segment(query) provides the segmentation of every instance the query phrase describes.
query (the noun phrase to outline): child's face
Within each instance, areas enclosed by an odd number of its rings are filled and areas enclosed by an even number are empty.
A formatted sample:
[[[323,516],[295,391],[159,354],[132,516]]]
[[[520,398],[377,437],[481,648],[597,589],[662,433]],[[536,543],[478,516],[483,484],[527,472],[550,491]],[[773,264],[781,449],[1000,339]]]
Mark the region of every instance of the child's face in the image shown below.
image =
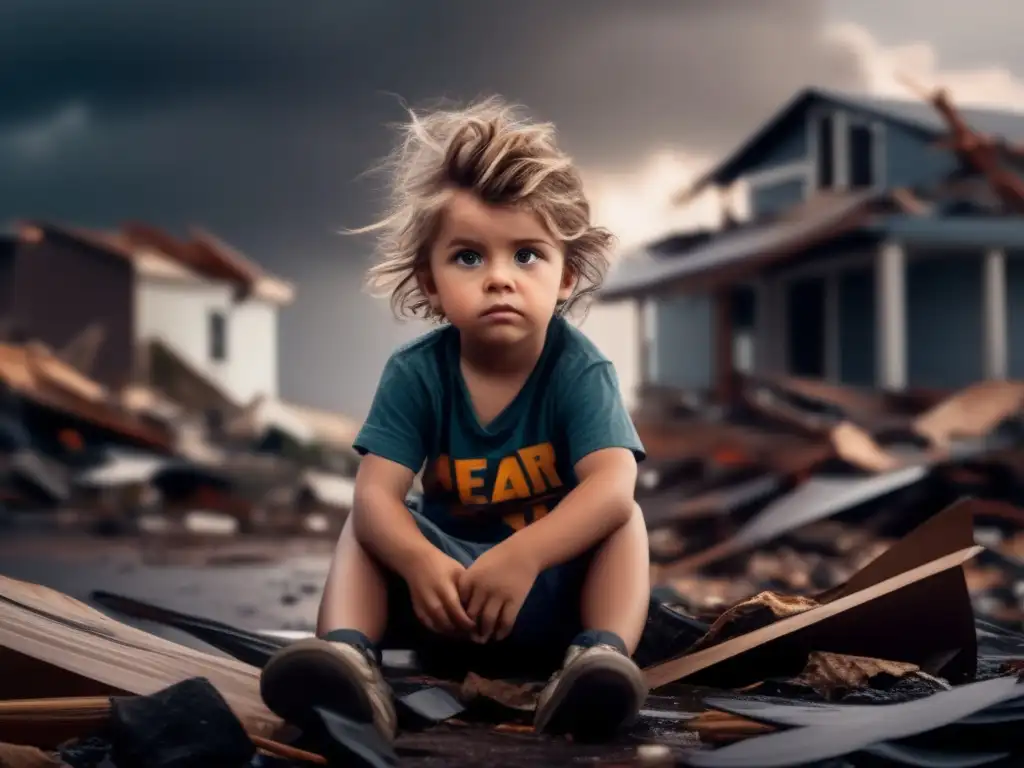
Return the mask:
[[[487,205],[470,192],[456,191],[447,205],[441,226],[430,253],[430,274],[423,276],[421,284],[433,307],[461,332],[481,341],[497,344],[514,344],[538,333],[545,333],[559,301],[569,299],[575,280],[565,266],[563,248],[536,214],[520,209]]]

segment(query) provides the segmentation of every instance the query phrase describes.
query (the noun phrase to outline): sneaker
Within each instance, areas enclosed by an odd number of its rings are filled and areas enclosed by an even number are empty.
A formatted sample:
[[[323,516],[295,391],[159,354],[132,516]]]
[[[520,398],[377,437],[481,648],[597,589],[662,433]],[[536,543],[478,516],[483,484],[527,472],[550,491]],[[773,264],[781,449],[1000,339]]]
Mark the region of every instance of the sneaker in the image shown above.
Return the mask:
[[[323,707],[356,722],[372,723],[389,744],[394,740],[397,729],[397,718],[390,687],[384,679],[373,655],[354,645],[311,638],[292,643],[276,653],[261,671],[260,692],[266,706],[284,720],[301,726],[309,716],[313,707]]]
[[[611,645],[598,644],[588,647],[576,645],[569,648],[561,669],[555,673],[538,697],[534,725],[536,730],[552,733],[567,733],[579,740],[603,740],[613,737],[617,730],[634,722],[647,696],[648,687],[641,671],[630,658]]]

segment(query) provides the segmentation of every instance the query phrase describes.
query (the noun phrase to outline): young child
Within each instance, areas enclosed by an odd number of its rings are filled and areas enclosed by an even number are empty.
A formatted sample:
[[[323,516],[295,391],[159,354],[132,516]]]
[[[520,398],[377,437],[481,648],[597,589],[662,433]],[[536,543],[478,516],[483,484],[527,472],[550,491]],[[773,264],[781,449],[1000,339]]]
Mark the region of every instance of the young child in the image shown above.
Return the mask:
[[[396,312],[437,319],[441,326],[397,350],[388,360],[355,447],[364,456],[357,475],[354,508],[340,535],[320,607],[317,638],[292,644],[274,657],[263,671],[260,690],[269,709],[299,724],[315,704],[326,706],[354,719],[373,722],[384,737],[394,737],[397,719],[389,690],[379,671],[379,648],[387,633],[404,647],[501,670],[524,660],[556,670],[537,701],[536,728],[593,738],[634,720],[648,688],[632,657],[646,620],[650,593],[647,531],[633,492],[643,448],[621,398],[613,366],[563,315],[602,282],[612,237],[590,223],[590,208],[572,161],[556,145],[552,125],[529,122],[494,98],[462,110],[413,116],[393,160],[393,211],[374,228],[382,233],[379,260],[371,272],[371,283],[389,293]],[[422,467],[424,493],[418,510],[405,503],[410,487]]]

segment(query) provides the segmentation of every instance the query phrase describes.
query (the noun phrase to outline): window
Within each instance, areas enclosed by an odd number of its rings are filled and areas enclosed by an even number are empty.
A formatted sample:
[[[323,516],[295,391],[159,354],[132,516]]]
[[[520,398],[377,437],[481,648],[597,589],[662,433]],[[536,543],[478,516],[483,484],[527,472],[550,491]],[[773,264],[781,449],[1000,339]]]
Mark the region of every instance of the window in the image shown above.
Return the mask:
[[[209,330],[208,334],[209,352],[209,356],[212,361],[219,362],[224,362],[227,358],[227,317],[222,311],[214,311],[209,314]]]
[[[875,181],[874,174],[874,134],[871,125],[860,124],[851,126],[848,133],[848,151],[849,167],[848,171],[849,185],[851,189],[860,189],[873,187]]]
[[[834,186],[835,180],[834,121],[832,117],[827,115],[822,115],[817,122],[817,153],[818,187],[822,189],[829,189]]]

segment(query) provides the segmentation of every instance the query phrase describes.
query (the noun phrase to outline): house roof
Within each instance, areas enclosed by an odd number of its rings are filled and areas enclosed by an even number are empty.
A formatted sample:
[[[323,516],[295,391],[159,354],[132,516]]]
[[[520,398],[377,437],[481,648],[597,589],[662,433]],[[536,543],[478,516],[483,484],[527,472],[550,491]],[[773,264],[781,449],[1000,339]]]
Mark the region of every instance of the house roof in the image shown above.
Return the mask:
[[[294,289],[292,285],[270,274],[227,244],[203,230],[193,229],[189,240],[181,240],[153,226],[140,224],[128,224],[115,231],[94,230],[39,221],[28,221],[18,226],[18,238],[28,241],[35,241],[49,233],[71,238],[125,259],[131,262],[137,274],[150,279],[189,283],[199,283],[213,280],[237,284],[251,295],[276,304],[287,305],[294,300]]]
[[[627,255],[615,265],[598,294],[598,300],[613,301],[681,289],[701,291],[755,274],[769,264],[781,262],[847,234],[855,234],[875,241],[890,240],[915,245],[968,248],[980,254],[987,248],[1024,249],[1024,217],[991,215],[980,211],[948,215],[925,208],[916,213],[901,201],[897,191],[821,192],[793,209],[784,217],[763,223],[757,222],[719,233],[710,239],[701,237],[697,243],[671,236]]]
[[[853,230],[866,223],[871,205],[884,195],[872,191],[821,194],[793,210],[789,216],[770,222],[745,226],[719,235],[681,253],[670,254],[658,244],[644,248],[625,257],[615,265],[597,296],[603,301],[613,301],[672,289],[684,282],[734,280],[745,274],[751,274],[769,263],[786,259],[830,238]]]
[[[728,184],[740,177],[756,158],[773,140],[803,119],[803,115],[810,106],[817,103],[827,103],[866,113],[881,119],[897,122],[910,128],[937,137],[947,131],[944,121],[931,105],[923,101],[891,99],[817,88],[807,88],[800,92],[764,122],[737,148],[722,161],[694,182],[686,194],[691,194],[710,184]],[[1024,141],[1024,112],[966,107],[958,110],[970,126],[980,133],[1001,137],[1011,142]]]

